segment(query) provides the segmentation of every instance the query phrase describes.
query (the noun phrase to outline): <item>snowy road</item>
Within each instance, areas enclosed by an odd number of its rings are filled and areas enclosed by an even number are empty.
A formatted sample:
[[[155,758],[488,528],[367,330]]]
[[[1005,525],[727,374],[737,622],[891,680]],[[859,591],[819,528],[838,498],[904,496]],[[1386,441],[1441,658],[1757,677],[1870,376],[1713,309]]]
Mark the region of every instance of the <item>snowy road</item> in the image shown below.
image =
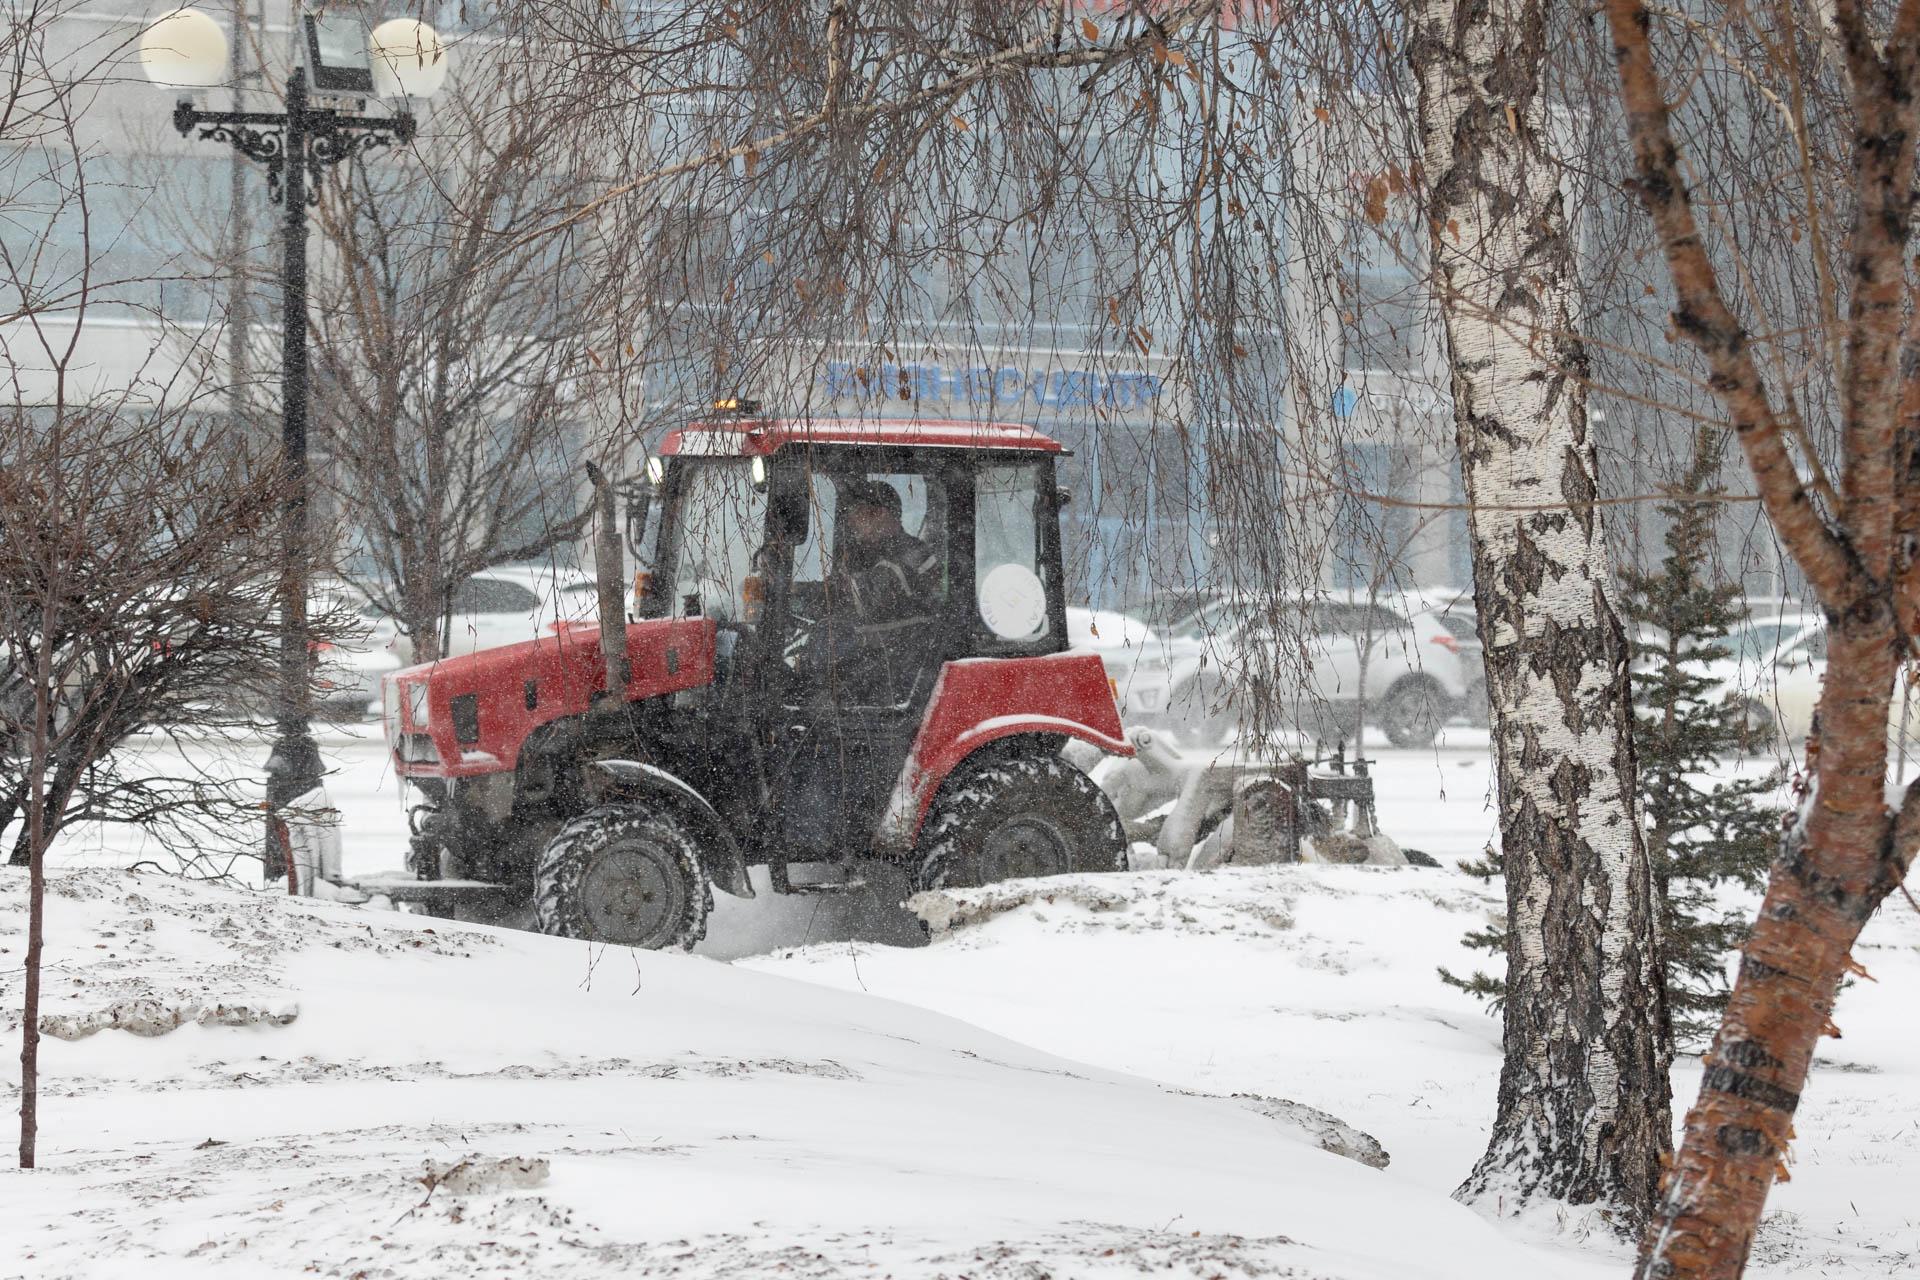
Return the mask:
[[[1478,855],[1495,832],[1486,732],[1455,726],[1440,746],[1415,752],[1392,749],[1377,733],[1370,740],[1383,828],[1404,844],[1425,850],[1445,862]],[[895,908],[906,891],[905,880],[877,870],[873,894],[782,898],[772,895],[761,871],[753,872],[761,896],[748,902],[717,893],[708,935],[698,953],[726,959],[767,952],[775,947],[860,939],[901,943],[917,937],[918,927]],[[406,803],[376,723],[321,726],[316,735],[328,770],[328,794],[343,814],[343,864],[348,877],[401,870],[407,851]],[[67,836],[56,851],[54,866],[120,865],[143,856],[174,866],[164,850],[136,828],[84,828]],[[158,739],[138,746],[164,768],[191,767],[243,779],[257,775],[271,744],[264,736],[237,739],[217,751],[201,747],[184,763],[174,746]],[[257,877],[257,866],[217,856],[217,866],[232,865],[235,875]],[[254,833],[241,833],[250,850]]]

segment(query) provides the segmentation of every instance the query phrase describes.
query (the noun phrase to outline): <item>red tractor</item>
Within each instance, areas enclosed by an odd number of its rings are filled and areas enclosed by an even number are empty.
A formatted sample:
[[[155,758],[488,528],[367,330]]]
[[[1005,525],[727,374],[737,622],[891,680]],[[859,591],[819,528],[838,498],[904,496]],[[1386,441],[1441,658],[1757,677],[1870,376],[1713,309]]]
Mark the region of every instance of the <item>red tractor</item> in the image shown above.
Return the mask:
[[[1066,651],[1055,441],[1020,424],[784,420],[747,413],[694,424],[668,435],[639,476],[623,483],[625,544],[641,563],[629,597],[611,485],[596,477],[602,500],[600,624],[560,625],[553,635],[397,672],[386,681],[386,730],[397,771],[416,788],[409,893],[442,909],[490,897],[497,909],[530,903],[543,932],[651,948],[690,946],[703,936],[713,887],[752,898],[748,867],[763,864],[775,892],[796,892],[789,865],[879,857],[903,864],[918,889],[974,885],[1015,877],[1124,868],[1126,840],[1113,804],[1060,750],[1070,737],[1130,756],[1100,657]]]

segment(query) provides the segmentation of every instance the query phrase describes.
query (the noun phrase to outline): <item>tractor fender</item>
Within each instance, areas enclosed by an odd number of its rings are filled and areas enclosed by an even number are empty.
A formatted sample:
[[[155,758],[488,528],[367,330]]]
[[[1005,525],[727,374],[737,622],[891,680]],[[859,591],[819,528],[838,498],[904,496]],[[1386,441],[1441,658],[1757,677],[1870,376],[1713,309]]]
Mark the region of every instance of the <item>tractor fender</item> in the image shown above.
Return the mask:
[[[1053,752],[1070,738],[1086,742],[1107,754],[1132,757],[1136,748],[1126,739],[1100,657],[1090,653],[1069,652],[1030,658],[960,660],[947,663],[938,679],[922,723],[882,815],[874,842],[877,852],[898,855],[912,848],[938,790],[960,765],[985,750],[1016,749],[1030,742],[1037,751]]]
[[[740,847],[720,815],[700,792],[681,778],[654,765],[624,759],[604,759],[590,762],[590,767],[600,772],[608,781],[601,794],[606,798],[636,800],[644,797],[671,807],[696,828],[701,841],[702,861],[716,886],[737,897],[750,898],[755,896]]]

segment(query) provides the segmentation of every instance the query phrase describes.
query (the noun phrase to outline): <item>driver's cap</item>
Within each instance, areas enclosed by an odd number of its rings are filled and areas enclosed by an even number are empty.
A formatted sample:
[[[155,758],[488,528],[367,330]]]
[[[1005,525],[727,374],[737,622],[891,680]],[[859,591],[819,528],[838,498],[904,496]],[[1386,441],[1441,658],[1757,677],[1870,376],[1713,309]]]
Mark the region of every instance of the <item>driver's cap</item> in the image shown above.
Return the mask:
[[[902,501],[898,490],[888,483],[855,476],[842,481],[839,486],[839,499],[842,506],[849,508],[862,505],[882,508],[895,517],[902,514]]]

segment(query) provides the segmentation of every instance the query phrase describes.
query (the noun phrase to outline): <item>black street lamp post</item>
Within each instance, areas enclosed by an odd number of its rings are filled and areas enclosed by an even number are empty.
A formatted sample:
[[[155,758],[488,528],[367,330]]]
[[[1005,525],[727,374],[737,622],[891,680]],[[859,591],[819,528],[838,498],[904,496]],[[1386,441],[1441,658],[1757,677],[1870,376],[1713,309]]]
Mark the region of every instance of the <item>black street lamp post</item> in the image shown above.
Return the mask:
[[[298,71],[288,79],[284,112],[202,111],[185,99],[176,104],[173,121],[181,135],[226,142],[265,166],[270,200],[283,207],[282,314],[282,459],[286,486],[282,526],[283,574],[280,590],[280,695],[276,713],[277,740],[266,766],[268,806],[278,811],[321,785],[323,769],[311,731],[308,698],[310,651],[307,623],[307,592],[310,563],[308,507],[307,211],[323,171],[361,153],[413,140],[416,125],[412,115],[360,116],[310,105],[305,73]],[[277,872],[269,849],[269,877]]]
[[[181,136],[226,143],[265,167],[270,200],[282,207],[282,460],[285,489],[282,525],[282,576],[279,585],[279,672],[275,743],[266,765],[266,803],[275,818],[322,784],[323,768],[310,726],[309,688],[311,655],[307,611],[311,557],[308,510],[307,209],[326,170],[360,154],[413,141],[417,123],[406,110],[387,116],[362,116],[310,102],[311,91],[364,100],[376,91],[431,94],[445,76],[444,54],[436,34],[424,24],[397,19],[368,34],[357,20],[309,16],[302,19],[305,54],[288,77],[284,110],[275,112],[204,111],[183,97],[174,108],[173,123]],[[142,38],[141,55],[150,76],[161,84],[211,86],[225,76],[226,42],[215,21],[193,9],[180,9],[159,19]],[[286,875],[279,839],[267,840],[267,878]]]

